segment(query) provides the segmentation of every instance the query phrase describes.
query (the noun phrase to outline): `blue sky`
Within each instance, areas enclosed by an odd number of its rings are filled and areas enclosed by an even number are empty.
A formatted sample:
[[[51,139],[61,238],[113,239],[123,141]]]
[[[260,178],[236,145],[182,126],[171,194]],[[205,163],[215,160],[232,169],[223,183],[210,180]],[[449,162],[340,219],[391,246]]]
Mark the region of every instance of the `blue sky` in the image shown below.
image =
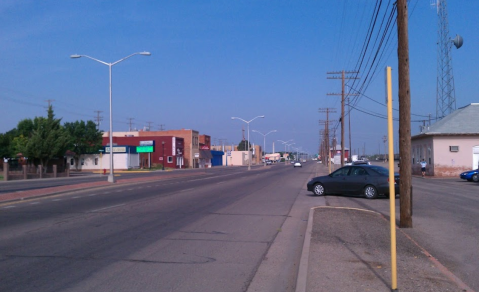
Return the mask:
[[[113,67],[113,131],[127,131],[131,117],[134,128],[142,128],[151,125],[152,129],[194,129],[211,136],[214,143],[221,139],[235,145],[241,142],[243,122],[230,119],[234,116],[249,120],[262,114],[265,118],[252,121],[249,128],[262,132],[277,131],[266,136],[266,151],[271,152],[273,141],[294,139],[294,145],[310,153],[318,153],[320,120],[326,120],[325,114],[317,112],[319,108],[336,108],[337,113],[331,115],[332,125],[339,119],[340,97],[326,94],[341,92],[341,80],[327,79],[327,72],[356,69],[376,1],[372,0],[316,1],[310,0],[136,1],[29,1],[1,0],[0,5],[0,101],[0,133],[12,130],[21,119],[46,116],[47,100],[52,100],[55,114],[64,121],[93,120],[99,110],[103,119],[100,129],[109,130],[108,66],[84,58],[71,60],[70,54],[87,55],[106,62],[114,62],[135,52],[150,51],[152,56],[135,56]],[[412,0],[409,4],[409,35],[412,121],[426,119],[428,114],[436,115],[436,69],[437,15],[429,0]],[[386,120],[374,115],[386,113],[385,101],[384,66],[391,66],[393,70],[394,96],[397,97],[397,39],[395,25],[392,38],[384,50],[378,69],[365,79],[366,70],[359,72],[360,82],[368,80],[368,85],[355,106],[359,109],[351,112],[352,147],[370,154],[384,151],[383,136],[387,134]],[[479,42],[478,21],[479,1],[460,0],[448,2],[449,29],[451,37],[460,34],[464,39],[464,47],[452,51],[457,107],[479,101],[476,87],[479,74]],[[263,136],[250,131],[251,142],[263,145]],[[412,122],[412,133],[418,133],[420,122]],[[383,1],[382,17],[391,1]],[[281,142],[275,142],[275,150],[285,150]],[[340,139],[340,126],[335,135]],[[395,97],[394,108],[399,108]]]

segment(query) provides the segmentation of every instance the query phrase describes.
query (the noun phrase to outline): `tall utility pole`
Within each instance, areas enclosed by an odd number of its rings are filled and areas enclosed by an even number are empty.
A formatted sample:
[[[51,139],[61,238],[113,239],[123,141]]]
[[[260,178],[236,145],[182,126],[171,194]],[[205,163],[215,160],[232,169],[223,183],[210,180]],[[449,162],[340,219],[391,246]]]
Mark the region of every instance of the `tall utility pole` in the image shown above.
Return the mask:
[[[159,126],[159,130],[162,131],[164,130],[164,126],[166,126],[164,124],[160,124]]]
[[[147,122],[148,126],[148,131],[152,130],[151,129],[151,124],[153,124],[153,122],[149,121]]]
[[[326,120],[320,121],[320,124],[324,124],[325,126],[324,135],[326,139],[325,143],[326,149],[326,153],[327,153],[325,157],[327,160],[327,165],[329,165],[331,161],[330,156],[331,151],[330,147],[329,138],[329,113],[336,113],[336,109],[334,108],[320,108],[317,110],[321,113],[326,113]]]
[[[412,228],[412,201],[411,146],[411,111],[409,65],[408,25],[408,13],[407,0],[397,0],[397,17],[398,39],[398,76],[399,98],[399,131],[400,155],[400,228]]]
[[[341,97],[341,119],[340,117],[341,125],[341,166],[344,166],[344,159],[345,155],[344,148],[344,120],[345,112],[344,114],[345,96],[345,79],[360,79],[357,77],[349,77],[351,76],[346,77],[345,74],[356,74],[360,72],[356,71],[346,71],[342,70],[341,72],[327,72],[327,74],[341,74],[341,77],[334,76],[332,77],[327,77],[327,79],[341,79],[342,81],[342,89],[341,94],[338,94],[330,93],[326,95],[340,95]],[[359,95],[357,94],[347,94],[347,96],[352,95]]]
[[[95,118],[97,126],[97,128],[99,131],[100,123],[103,119],[102,115],[101,117],[100,114],[103,111],[93,111],[97,114]]]
[[[384,150],[384,162],[388,161],[387,160],[387,156],[386,143],[388,140],[388,139],[387,135],[385,135],[383,136]]]
[[[130,121],[128,122],[129,124],[129,131],[131,131],[132,127],[132,123],[133,125],[132,120],[135,118],[126,118]]]
[[[48,108],[50,108],[52,102],[56,100],[50,99],[46,99],[48,100],[44,100],[48,103]]]

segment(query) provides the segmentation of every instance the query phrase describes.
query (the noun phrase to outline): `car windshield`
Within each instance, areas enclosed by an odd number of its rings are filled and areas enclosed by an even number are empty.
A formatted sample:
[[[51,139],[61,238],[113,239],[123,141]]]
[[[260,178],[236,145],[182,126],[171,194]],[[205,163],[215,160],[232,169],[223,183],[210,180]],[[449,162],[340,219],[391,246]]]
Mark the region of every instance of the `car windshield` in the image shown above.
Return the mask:
[[[371,169],[381,174],[389,175],[389,170],[383,167],[379,166],[372,166],[368,168]]]

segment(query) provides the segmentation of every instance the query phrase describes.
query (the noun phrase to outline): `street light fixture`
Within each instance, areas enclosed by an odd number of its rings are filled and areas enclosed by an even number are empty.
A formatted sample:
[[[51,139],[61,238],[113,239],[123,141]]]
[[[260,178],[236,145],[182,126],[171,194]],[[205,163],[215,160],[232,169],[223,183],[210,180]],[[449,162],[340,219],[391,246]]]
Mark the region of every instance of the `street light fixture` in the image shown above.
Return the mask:
[[[294,143],[286,144],[288,151],[290,151],[290,148],[288,148],[292,145],[297,144],[293,142]],[[290,161],[290,156],[288,153],[288,157]]]
[[[74,54],[70,56],[73,59],[84,57],[95,61],[108,66],[109,68],[109,88],[110,118],[109,142],[110,147],[110,173],[108,177],[108,182],[113,183],[115,182],[114,176],[113,163],[113,141],[112,134],[113,136],[112,121],[112,66],[113,66],[135,55],[151,56],[151,52],[137,52],[123,58],[117,61],[112,63],[108,63],[89,56],[85,55]]]
[[[266,155],[265,141],[265,137],[269,134],[275,132],[277,132],[277,130],[273,130],[265,134],[264,134],[261,132],[256,130],[252,130],[252,132],[255,132],[260,134],[263,135],[264,139],[264,152]],[[266,159],[264,159],[264,166],[266,166]]]
[[[283,156],[285,161],[285,165],[287,164],[286,157],[286,149],[287,143],[292,141],[295,139],[291,139],[286,141],[280,140],[276,140],[282,143],[285,147],[285,150]]]
[[[251,153],[249,148],[250,148],[249,127],[249,123],[256,119],[257,118],[263,118],[265,117],[263,114],[262,116],[258,116],[248,121],[245,120],[238,117],[233,117],[231,118],[232,120],[237,119],[242,121],[246,123],[247,123],[248,139],[248,148],[247,146],[248,154],[248,170],[251,170]]]

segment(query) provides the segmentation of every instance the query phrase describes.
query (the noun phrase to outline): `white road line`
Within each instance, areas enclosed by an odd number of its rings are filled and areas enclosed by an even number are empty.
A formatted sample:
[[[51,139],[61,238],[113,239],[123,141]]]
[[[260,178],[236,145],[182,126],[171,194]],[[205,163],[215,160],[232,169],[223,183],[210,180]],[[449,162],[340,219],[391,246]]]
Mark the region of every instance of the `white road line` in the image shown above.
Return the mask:
[[[88,195],[89,197],[98,195],[96,194],[92,194]]]
[[[51,201],[61,201],[63,199],[54,199]]]
[[[180,192],[191,191],[189,190],[194,190],[194,188],[189,188],[191,189],[185,189],[180,191]]]
[[[76,197],[72,197],[72,199],[77,199],[82,197],[79,196],[74,196]]]
[[[118,204],[120,205],[115,205],[103,208],[92,210],[88,212],[95,212],[109,209],[114,208],[125,205],[126,204]]]
[[[7,207],[3,207],[3,209],[15,208],[17,206],[5,206]]]
[[[33,205],[40,204],[40,202],[32,202],[29,204]]]

